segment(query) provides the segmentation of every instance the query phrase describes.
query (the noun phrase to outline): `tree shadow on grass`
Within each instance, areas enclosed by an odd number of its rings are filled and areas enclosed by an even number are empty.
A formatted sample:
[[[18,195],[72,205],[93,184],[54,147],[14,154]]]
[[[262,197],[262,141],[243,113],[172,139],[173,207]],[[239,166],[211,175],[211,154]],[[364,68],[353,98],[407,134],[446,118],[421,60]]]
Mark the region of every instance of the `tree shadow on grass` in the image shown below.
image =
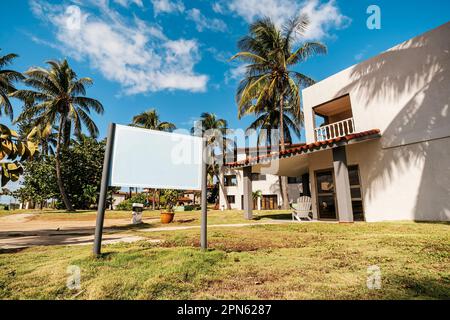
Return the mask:
[[[254,216],[253,220],[261,220],[265,219],[276,220],[291,220],[292,218],[292,214],[290,213],[282,213],[278,214],[259,214],[258,216]]]
[[[399,289],[399,293],[389,293],[387,298],[400,299],[443,299],[447,300],[450,299],[450,279],[443,279],[427,278],[423,277],[419,279],[401,275],[396,275],[388,278],[389,286],[393,286]]]

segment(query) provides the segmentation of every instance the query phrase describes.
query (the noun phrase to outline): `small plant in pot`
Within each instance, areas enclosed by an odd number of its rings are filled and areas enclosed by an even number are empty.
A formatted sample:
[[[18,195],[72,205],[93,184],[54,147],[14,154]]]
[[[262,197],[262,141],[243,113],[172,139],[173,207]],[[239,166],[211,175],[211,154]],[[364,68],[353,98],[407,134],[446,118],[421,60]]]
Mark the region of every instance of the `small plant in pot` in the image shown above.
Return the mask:
[[[174,215],[174,208],[178,200],[180,195],[179,191],[175,190],[165,190],[163,195],[164,201],[164,208],[161,213],[161,223],[166,224],[170,223],[173,221]]]

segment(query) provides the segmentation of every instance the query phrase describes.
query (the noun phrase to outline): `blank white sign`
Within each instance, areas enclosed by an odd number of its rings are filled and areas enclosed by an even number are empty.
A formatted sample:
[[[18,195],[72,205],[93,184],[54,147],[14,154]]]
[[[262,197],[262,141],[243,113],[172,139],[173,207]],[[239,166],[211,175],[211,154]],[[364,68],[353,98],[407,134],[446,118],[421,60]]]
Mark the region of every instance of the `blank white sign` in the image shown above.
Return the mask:
[[[150,130],[121,125],[116,125],[112,155],[110,186],[168,189],[193,190],[201,190],[202,152],[202,138],[188,135]]]

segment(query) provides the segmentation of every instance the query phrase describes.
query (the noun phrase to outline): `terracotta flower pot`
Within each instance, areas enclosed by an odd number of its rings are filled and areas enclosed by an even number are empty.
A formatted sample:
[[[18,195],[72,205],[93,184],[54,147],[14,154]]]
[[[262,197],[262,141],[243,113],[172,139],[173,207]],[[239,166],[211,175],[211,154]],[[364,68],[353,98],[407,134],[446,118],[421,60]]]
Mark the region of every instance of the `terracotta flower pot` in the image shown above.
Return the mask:
[[[172,222],[174,217],[174,213],[168,212],[162,212],[160,218],[161,216],[161,223],[166,224],[170,223]]]

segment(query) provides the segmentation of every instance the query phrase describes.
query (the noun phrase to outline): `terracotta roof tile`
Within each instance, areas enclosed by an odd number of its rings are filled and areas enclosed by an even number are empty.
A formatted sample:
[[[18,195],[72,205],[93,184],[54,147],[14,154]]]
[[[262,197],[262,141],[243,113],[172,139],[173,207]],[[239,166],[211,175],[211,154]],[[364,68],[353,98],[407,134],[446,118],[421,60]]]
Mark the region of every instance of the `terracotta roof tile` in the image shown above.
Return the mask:
[[[318,149],[320,150],[323,146],[327,147],[337,142],[343,141],[348,142],[355,139],[368,136],[381,134],[379,129],[374,129],[372,130],[366,131],[352,134],[342,137],[312,143],[303,145],[285,150],[285,151],[273,153],[268,155],[264,155],[256,157],[250,157],[240,161],[228,163],[225,165],[233,168],[234,167],[239,167],[244,166],[250,164],[254,164],[268,159],[272,159],[272,160],[283,157],[292,156],[298,154],[304,153],[310,150]]]

